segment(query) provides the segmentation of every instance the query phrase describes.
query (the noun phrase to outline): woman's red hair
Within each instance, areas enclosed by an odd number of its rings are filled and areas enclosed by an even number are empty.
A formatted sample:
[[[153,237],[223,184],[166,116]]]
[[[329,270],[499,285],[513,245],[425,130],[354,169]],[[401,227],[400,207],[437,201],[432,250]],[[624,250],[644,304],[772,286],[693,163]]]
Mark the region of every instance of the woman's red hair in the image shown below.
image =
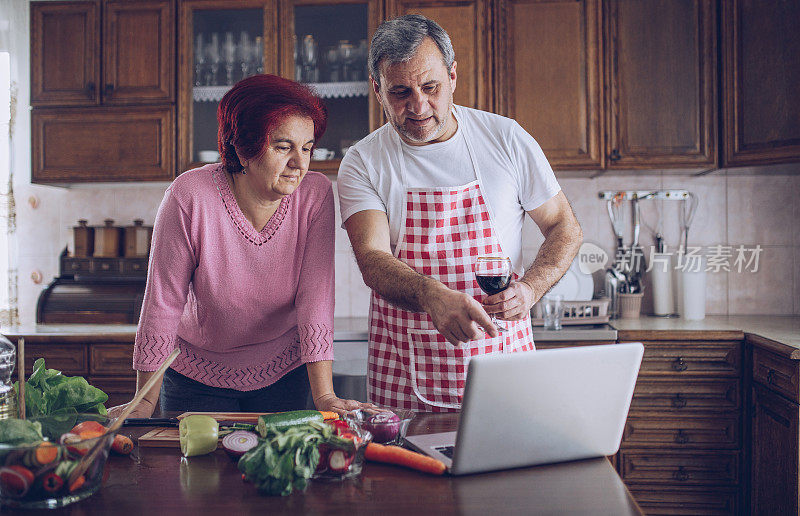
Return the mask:
[[[245,78],[234,85],[224,96],[219,105],[217,114],[218,124],[218,147],[223,167],[231,173],[241,172],[243,168],[236,153],[236,149],[247,159],[258,158],[264,151],[268,137],[273,128],[289,117],[297,115],[307,117],[313,121],[315,141],[319,141],[327,126],[327,111],[321,100],[307,87],[297,82],[273,75],[262,74]]]

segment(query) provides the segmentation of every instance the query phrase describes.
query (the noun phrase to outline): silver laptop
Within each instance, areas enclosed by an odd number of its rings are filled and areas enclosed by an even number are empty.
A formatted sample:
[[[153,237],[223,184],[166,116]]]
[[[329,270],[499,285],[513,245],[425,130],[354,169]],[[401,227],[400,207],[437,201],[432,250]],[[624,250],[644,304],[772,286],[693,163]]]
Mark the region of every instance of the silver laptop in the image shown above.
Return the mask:
[[[450,473],[456,475],[613,455],[618,451],[643,353],[642,343],[628,343],[579,347],[530,352],[476,356],[470,360],[457,432],[415,435],[405,438],[412,447],[445,463]]]

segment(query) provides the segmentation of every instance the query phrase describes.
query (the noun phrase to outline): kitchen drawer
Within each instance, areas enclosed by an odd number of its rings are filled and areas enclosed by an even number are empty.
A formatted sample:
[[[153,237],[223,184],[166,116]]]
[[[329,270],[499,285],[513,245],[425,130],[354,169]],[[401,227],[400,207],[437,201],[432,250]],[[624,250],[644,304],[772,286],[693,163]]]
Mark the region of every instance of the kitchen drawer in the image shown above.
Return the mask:
[[[120,260],[116,258],[92,258],[91,272],[96,275],[106,275],[117,276],[121,273],[122,269]]]
[[[709,417],[686,416],[680,417],[640,417],[630,416],[626,422],[623,435],[622,446],[626,448],[637,447],[657,447],[662,448],[669,447],[679,449],[687,448],[722,449],[739,449],[741,445],[741,421],[739,417],[721,417],[717,416]]]
[[[633,484],[628,486],[630,492],[645,514],[652,515],[683,515],[702,516],[732,515],[739,514],[739,494],[736,489],[726,488],[712,488],[692,489],[679,486],[658,486]]]
[[[792,360],[788,360],[754,345],[753,350],[753,380],[785,396],[795,402],[800,402],[800,362]]]
[[[134,259],[128,258],[122,261],[122,269],[124,274],[128,275],[132,275],[140,273],[144,276],[146,276],[147,269],[148,265],[148,258],[138,258]]]
[[[737,451],[701,452],[671,452],[667,453],[655,451],[634,450],[621,450],[620,455],[620,473],[626,484],[635,482],[681,485],[736,485],[739,479],[740,455]]]
[[[90,272],[91,266],[91,260],[86,258],[63,258],[63,273],[83,273]]]
[[[642,364],[640,370],[640,376],[678,376],[701,375],[739,377],[741,372],[742,352],[742,341],[694,341],[690,342],[680,341],[664,341],[662,342],[646,342]]]
[[[49,343],[45,344],[39,344],[25,343],[25,355],[26,379],[32,373],[33,365],[36,359],[41,358],[45,358],[45,366],[49,369],[56,369],[69,376],[73,376],[77,375],[84,376],[88,373],[87,354],[86,345],[82,344]]]
[[[637,382],[631,404],[631,412],[642,411],[675,412],[681,413],[694,411],[711,412],[735,412],[739,410],[741,405],[741,387],[739,379],[729,378],[684,378],[680,379],[666,378],[640,377]]]
[[[133,369],[133,344],[95,344],[90,346],[90,373],[93,375],[112,375],[135,376],[135,372]]]
[[[90,384],[106,393],[109,398],[105,405],[108,408],[129,402],[135,393],[136,389],[136,381],[134,377],[126,378],[95,376],[91,376],[87,379]]]

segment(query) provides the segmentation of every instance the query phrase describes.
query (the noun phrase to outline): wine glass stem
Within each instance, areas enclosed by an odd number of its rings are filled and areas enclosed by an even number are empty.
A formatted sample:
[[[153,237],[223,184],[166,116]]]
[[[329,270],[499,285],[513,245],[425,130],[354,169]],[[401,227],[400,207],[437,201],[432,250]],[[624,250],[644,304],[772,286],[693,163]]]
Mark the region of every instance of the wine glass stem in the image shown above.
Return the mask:
[[[491,317],[492,321],[496,328],[500,333],[507,331],[507,328],[499,324],[497,320],[493,314]]]

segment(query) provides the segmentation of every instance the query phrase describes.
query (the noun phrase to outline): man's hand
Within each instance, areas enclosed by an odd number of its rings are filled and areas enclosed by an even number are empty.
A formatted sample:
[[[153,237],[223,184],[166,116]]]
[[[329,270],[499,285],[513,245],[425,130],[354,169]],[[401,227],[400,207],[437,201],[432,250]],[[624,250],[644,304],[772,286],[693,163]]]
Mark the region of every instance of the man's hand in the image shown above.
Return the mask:
[[[490,314],[494,314],[498,319],[507,320],[521,320],[529,313],[536,299],[533,289],[527,283],[516,281],[512,281],[509,287],[505,290],[497,294],[486,297],[483,301],[482,305],[486,312]]]
[[[484,338],[484,331],[480,331],[481,326],[492,339],[499,334],[487,313],[478,301],[464,293],[452,290],[442,284],[438,284],[437,288],[429,289],[422,301],[424,310],[429,314],[436,329],[453,345],[458,345],[470,341]]]

